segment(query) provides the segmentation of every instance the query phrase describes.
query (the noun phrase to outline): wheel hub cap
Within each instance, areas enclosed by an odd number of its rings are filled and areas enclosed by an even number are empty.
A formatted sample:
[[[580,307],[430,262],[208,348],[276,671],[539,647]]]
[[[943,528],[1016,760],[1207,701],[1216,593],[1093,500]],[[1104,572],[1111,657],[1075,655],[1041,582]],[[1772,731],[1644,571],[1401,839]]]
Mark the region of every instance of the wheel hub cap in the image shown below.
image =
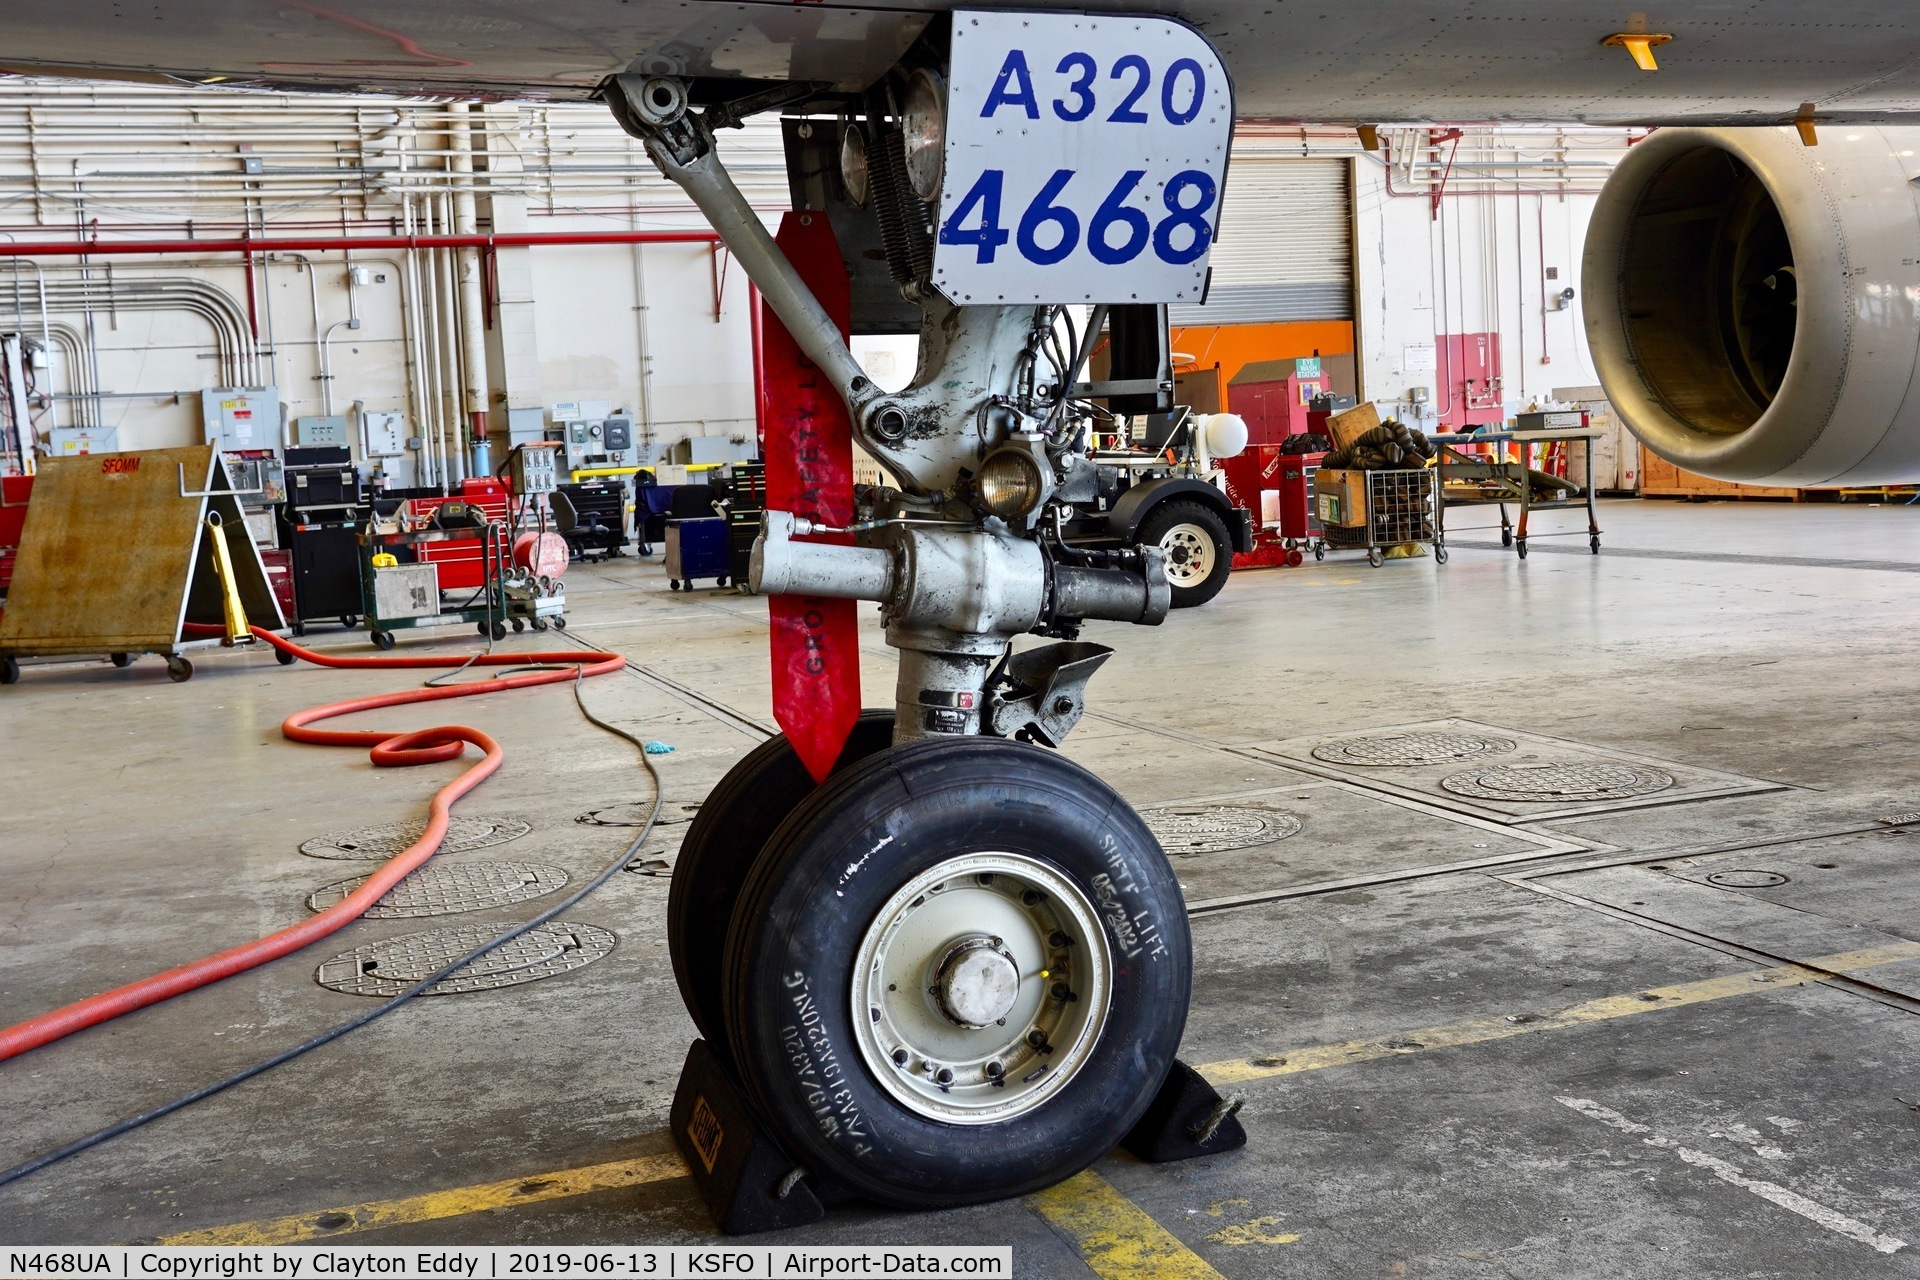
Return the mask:
[[[1019,996],[1020,972],[1012,957],[1000,948],[998,938],[977,938],[963,942],[950,951],[937,970],[933,993],[943,1014],[957,1025],[978,1030],[1002,1022],[1013,1008]]]
[[[1005,1121],[1037,1108],[1058,1093],[1090,1059],[1109,1020],[1115,957],[1100,913],[1077,882],[1046,862],[1020,854],[987,852],[952,857],[909,879],[882,905],[865,930],[854,963],[851,1003],[857,1049],[873,1077],[897,1101],[918,1115],[948,1123],[980,1125]]]

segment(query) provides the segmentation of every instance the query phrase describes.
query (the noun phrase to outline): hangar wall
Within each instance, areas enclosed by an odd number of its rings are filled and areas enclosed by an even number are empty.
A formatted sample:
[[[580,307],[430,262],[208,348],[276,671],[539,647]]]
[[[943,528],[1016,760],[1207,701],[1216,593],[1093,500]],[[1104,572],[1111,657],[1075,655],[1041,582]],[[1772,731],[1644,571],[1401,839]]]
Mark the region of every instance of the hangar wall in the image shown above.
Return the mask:
[[[273,384],[288,416],[394,410],[421,447],[388,468],[397,484],[460,476],[473,411],[502,433],[508,411],[598,400],[633,413],[644,442],[751,432],[749,289],[739,267],[707,245],[587,245],[480,251],[351,249],[354,237],[464,230],[600,233],[699,227],[691,206],[596,105],[474,105],[11,79],[0,83],[0,236],[38,240],[337,237],[338,251],[205,255],[0,261],[0,330],[20,328],[51,348],[34,380],[40,429],[115,429],[119,448],[163,447],[199,439],[202,388]],[[1461,393],[1437,335],[1498,335],[1499,383],[1476,392],[1499,412],[1594,378],[1581,333],[1577,287],[1579,249],[1594,193],[1631,138],[1625,130],[1553,128],[1382,129],[1380,151],[1366,152],[1347,128],[1247,126],[1236,140],[1221,258],[1232,278],[1217,308],[1187,309],[1185,325],[1285,321],[1274,332],[1320,334],[1333,319],[1357,329],[1359,390],[1411,418],[1443,414]],[[730,167],[770,224],[787,203],[776,129],[771,122],[722,136]],[[884,383],[910,374],[912,354],[895,339],[863,348],[895,364]]]

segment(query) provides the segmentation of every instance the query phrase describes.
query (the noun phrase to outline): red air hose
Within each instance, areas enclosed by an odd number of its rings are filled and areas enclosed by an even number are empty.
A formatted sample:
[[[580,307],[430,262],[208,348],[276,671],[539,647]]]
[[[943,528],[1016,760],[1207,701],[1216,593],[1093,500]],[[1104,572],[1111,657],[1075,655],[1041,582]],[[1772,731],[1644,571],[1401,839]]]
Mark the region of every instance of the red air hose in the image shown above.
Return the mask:
[[[432,796],[428,825],[420,838],[385,864],[342,901],[304,921],[261,938],[52,1011],[0,1031],[1,1061],[87,1028],[285,956],[331,934],[356,919],[438,849],[450,822],[452,804],[496,771],[504,758],[499,744],[489,735],[469,726],[442,726],[402,733],[315,729],[310,724],[342,715],[397,705],[469,696],[607,674],[624,668],[625,658],[598,651],[488,653],[472,657],[430,656],[339,657],[310,650],[256,626],[252,635],[280,650],[320,666],[340,668],[405,669],[542,665],[556,668],[449,686],[416,688],[319,706],[290,715],[280,730],[288,740],[326,745],[366,746],[375,766],[394,767],[444,762],[461,757],[469,743],[480,748],[485,755]]]

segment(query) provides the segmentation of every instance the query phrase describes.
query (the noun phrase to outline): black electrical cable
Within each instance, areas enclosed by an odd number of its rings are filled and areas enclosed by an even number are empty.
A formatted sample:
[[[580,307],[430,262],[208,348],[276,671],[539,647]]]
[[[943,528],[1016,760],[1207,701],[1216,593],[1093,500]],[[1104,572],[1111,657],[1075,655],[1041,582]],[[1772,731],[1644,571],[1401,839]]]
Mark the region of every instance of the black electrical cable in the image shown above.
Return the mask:
[[[635,745],[654,784],[654,803],[645,823],[621,855],[576,892],[535,917],[504,932],[366,1012],[337,1025],[297,1045],[151,1109],[141,1112],[0,1173],[0,1186],[4,1186],[269,1071],[383,1017],[481,957],[567,911],[608,882],[631,862],[653,830],[662,808],[663,783],[642,739],[599,718],[585,705],[577,673],[574,694],[581,713],[594,725]]]

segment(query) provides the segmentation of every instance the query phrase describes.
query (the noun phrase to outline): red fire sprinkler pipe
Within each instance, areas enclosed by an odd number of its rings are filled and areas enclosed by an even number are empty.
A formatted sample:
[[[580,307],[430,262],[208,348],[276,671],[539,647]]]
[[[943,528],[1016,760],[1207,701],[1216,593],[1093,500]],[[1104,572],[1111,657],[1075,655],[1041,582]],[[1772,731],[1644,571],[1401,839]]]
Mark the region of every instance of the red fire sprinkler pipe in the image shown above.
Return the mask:
[[[0,257],[107,255],[236,253],[250,255],[286,251],[324,252],[331,251],[532,247],[670,243],[715,243],[720,237],[710,230],[690,230],[614,231],[445,235],[292,237],[245,237],[237,239],[137,240],[119,241],[103,240],[0,242]]]

